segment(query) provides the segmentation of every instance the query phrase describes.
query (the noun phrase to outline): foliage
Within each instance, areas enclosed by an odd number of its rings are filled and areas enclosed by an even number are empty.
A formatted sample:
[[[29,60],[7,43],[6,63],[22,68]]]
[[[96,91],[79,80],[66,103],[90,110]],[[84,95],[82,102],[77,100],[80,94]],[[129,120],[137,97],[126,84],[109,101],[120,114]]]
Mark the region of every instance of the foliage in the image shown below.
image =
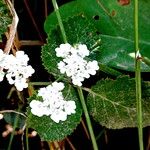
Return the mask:
[[[127,5],[121,5],[118,1],[114,1],[110,0],[106,2],[105,0],[97,1],[90,0],[86,1],[82,0],[77,0],[66,4],[60,7],[60,12],[64,21],[75,15],[81,13],[87,17],[90,22],[93,22],[101,38],[102,44],[100,48],[101,53],[98,57],[98,61],[109,66],[124,70],[130,71],[134,71],[134,58],[130,57],[129,54],[134,52],[134,26],[133,9],[134,11],[133,0]],[[140,40],[139,40],[141,51],[142,56],[146,57],[150,59],[150,55],[149,51],[150,47],[149,35],[150,37],[149,23],[148,18],[150,18],[150,14],[148,13],[150,1],[141,0],[139,5],[140,15],[139,17],[140,21],[139,26]],[[53,12],[47,19],[45,23],[45,30],[48,34],[54,27],[57,21],[56,17]],[[142,72],[150,72],[150,67],[142,63]]]
[[[150,47],[150,31],[149,29],[150,23],[149,19],[150,15],[149,11],[150,1],[146,0],[141,0],[139,7],[140,14],[139,15],[139,32],[140,36],[139,40],[140,54],[139,53],[140,58],[135,59],[131,54],[135,55],[135,51],[138,52],[135,49],[134,11],[134,1],[128,1],[128,3],[122,3],[122,1],[113,0],[75,0],[61,6],[59,10],[60,10],[61,17],[56,16],[56,12],[52,12],[47,18],[44,25],[45,32],[47,33],[47,40],[41,49],[41,57],[43,65],[49,74],[53,76],[52,80],[64,82],[65,84],[65,88],[63,95],[66,100],[74,100],[76,104],[76,113],[68,116],[66,121],[60,121],[60,123],[54,122],[50,117],[46,116],[39,117],[32,114],[30,106],[28,106],[26,112],[27,118],[22,115],[17,115],[20,113],[14,113],[10,112],[4,113],[4,119],[9,123],[17,127],[22,128],[26,126],[30,128],[30,127],[37,131],[41,139],[47,141],[58,141],[62,140],[73,132],[81,121],[82,111],[84,111],[88,129],[92,140],[94,139],[92,128],[90,124],[89,112],[91,116],[97,123],[110,129],[119,129],[131,127],[139,127],[137,119],[139,110],[136,99],[138,94],[136,88],[137,80],[126,75],[135,72],[135,65],[135,61],[141,64],[136,70],[140,72],[150,72],[150,55],[149,51]],[[96,76],[91,77],[88,81],[83,83],[88,87],[78,87],[72,84],[70,78],[66,74],[62,75],[59,70],[57,64],[63,59],[56,56],[55,49],[61,45],[64,41],[60,27],[64,26],[65,34],[67,38],[67,42],[73,46],[77,44],[85,44],[90,52],[90,56],[85,58],[89,61],[96,60],[98,63],[100,70]],[[150,89],[149,91],[150,81],[142,81],[142,109],[143,121],[140,125],[145,127],[150,125]],[[11,20],[7,9],[2,0],[0,3],[0,34],[2,35],[6,30]],[[28,100],[28,104],[33,100],[43,101],[35,92]],[[141,79],[140,75],[135,79],[139,79],[138,82],[138,86],[141,86],[139,82]],[[16,67],[13,71],[12,78],[14,77]],[[115,79],[111,79],[114,75],[119,76]],[[32,90],[29,89],[29,96],[33,89],[34,91],[34,86]],[[62,19],[63,26],[59,23]],[[107,72],[112,75],[113,76],[108,76]],[[21,74],[16,73],[21,78]],[[25,76],[28,71],[25,70]],[[79,74],[83,74],[82,70]],[[85,89],[85,93],[81,92]],[[118,75],[123,74],[122,77]],[[103,79],[102,75],[106,77]],[[15,66],[19,66],[16,63]],[[74,68],[78,71],[79,69]],[[0,61],[2,62],[3,58]]]
[[[99,45],[100,38],[97,34],[93,24],[87,20],[88,19],[81,15],[77,16],[75,16],[71,18],[67,21],[64,21],[63,23],[65,27],[68,43],[72,44],[72,45],[80,43],[82,44],[86,44],[88,48],[91,52],[90,53],[90,58],[93,59],[97,59],[97,56],[101,54],[100,53],[98,49],[99,48],[98,44]],[[42,48],[42,53],[41,57],[42,57],[43,64],[46,70],[48,70],[48,72],[56,76],[60,76],[60,73],[57,67],[57,64],[61,59],[56,56],[55,48],[57,48],[61,43],[62,45],[63,41],[61,35],[60,30],[58,26],[55,26],[57,27],[48,34],[47,44],[45,44]]]
[[[98,81],[96,85],[92,86],[91,90],[89,92],[88,98],[88,102],[87,100],[89,111],[93,118],[102,125],[108,128],[114,129],[118,129],[128,127],[137,127],[136,105],[135,84],[135,79],[132,79],[127,76],[121,76],[115,80],[109,79],[102,80]],[[150,123],[150,109],[149,111],[150,104],[149,99],[150,101],[150,93],[146,92],[147,96],[143,94],[143,126],[148,126]],[[144,90],[149,88],[148,87],[147,83],[143,83],[143,86]]]
[[[5,31],[7,30],[8,26],[11,22],[11,18],[7,7],[5,3],[4,4],[4,0],[1,0],[0,3],[0,42],[2,39],[1,35],[4,34]]]
[[[23,116],[14,112],[6,112],[2,115],[4,115],[4,118],[6,122],[13,126],[15,123],[16,121],[16,125],[14,125],[18,128],[22,129],[24,127],[26,119],[25,116]]]
[[[70,85],[66,85],[66,86],[64,90],[63,94],[66,100],[74,100],[76,104],[77,108],[76,109],[76,113],[72,115],[68,116],[66,121],[62,121],[59,123],[57,123],[50,119],[51,118],[47,116],[39,117],[33,115],[30,110],[30,107],[28,107],[27,113],[28,117],[27,120],[28,127],[30,127],[36,130],[39,134],[42,140],[53,141],[60,140],[64,139],[64,138],[72,133],[80,122],[81,119],[82,111],[78,97],[76,92]],[[40,97],[37,97],[37,94],[34,94],[33,96],[29,98],[29,102],[34,99],[36,99],[40,100]]]

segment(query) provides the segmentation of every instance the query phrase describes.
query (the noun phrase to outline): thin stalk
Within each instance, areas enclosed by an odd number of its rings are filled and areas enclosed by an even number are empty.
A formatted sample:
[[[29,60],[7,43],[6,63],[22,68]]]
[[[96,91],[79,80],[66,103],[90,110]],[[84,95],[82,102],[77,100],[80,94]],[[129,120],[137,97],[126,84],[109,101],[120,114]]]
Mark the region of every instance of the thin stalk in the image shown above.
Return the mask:
[[[136,52],[135,58],[136,56],[135,61],[135,72],[136,88],[136,94],[137,110],[137,114],[138,128],[139,144],[139,146],[140,150],[144,150],[143,141],[143,126],[142,119],[143,121],[142,114],[142,105],[141,92],[142,94],[141,87],[141,64],[140,60],[137,55],[138,54],[140,50],[139,49],[139,40],[138,23],[138,0],[135,0],[134,7],[134,19],[135,35],[135,54]]]
[[[98,139],[105,133],[105,129],[102,129],[96,138],[96,140],[100,140]]]
[[[10,136],[10,138],[7,150],[11,150],[11,147],[14,136],[15,129],[16,129],[19,117],[19,115],[16,115],[16,117],[13,127],[14,129]]]
[[[150,59],[146,57],[142,57],[142,61],[150,67]]]
[[[60,28],[63,38],[64,42],[67,43],[67,39],[64,28],[61,17],[60,15],[58,6],[56,0],[52,0],[52,2],[54,7],[54,11],[55,10],[58,21]]]
[[[85,101],[82,90],[79,86],[78,88],[77,88],[80,99],[84,112],[87,124],[91,138],[93,146],[93,148],[94,150],[98,150],[98,146],[97,145],[95,136],[93,130],[90,118],[88,112]]]
[[[94,150],[98,150],[98,148],[95,137],[92,126],[90,118],[88,112],[84,98],[82,91],[83,90],[79,87],[77,87],[78,92],[81,102],[84,112],[87,124],[91,138],[93,146],[93,148]],[[61,18],[59,11],[59,10],[56,0],[52,0],[53,6],[55,10],[58,21],[60,27],[64,42],[67,43],[67,39],[63,24]]]
[[[26,134],[25,132],[26,140],[26,150],[29,150],[29,145],[28,132],[28,126],[26,124]]]
[[[36,86],[45,86],[50,84],[50,82],[29,82],[29,85]]]

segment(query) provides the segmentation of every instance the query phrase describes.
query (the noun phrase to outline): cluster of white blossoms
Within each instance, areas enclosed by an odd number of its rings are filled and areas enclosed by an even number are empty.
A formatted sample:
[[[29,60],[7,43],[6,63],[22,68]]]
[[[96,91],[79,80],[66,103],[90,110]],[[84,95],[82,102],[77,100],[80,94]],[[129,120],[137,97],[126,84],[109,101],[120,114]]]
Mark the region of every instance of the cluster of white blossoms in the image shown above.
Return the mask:
[[[22,51],[17,51],[15,56],[11,54],[10,55],[4,54],[2,50],[0,48],[0,81],[2,81],[6,73],[6,77],[9,83],[10,84],[14,84],[19,92],[23,90],[23,88],[27,88],[28,86],[27,82],[27,78],[31,76],[34,72],[34,68],[33,70],[32,66],[28,65],[29,58],[28,55],[24,54],[24,52]]]
[[[39,89],[38,93],[39,94],[37,95],[42,97],[42,101],[34,100],[31,101],[30,104],[32,114],[33,114],[39,117],[42,117],[43,115],[50,116],[50,117],[54,122],[59,123],[59,121],[64,121],[67,119],[67,115],[70,115],[75,113],[76,106],[75,102],[70,100],[71,101],[66,101],[63,96],[62,91],[64,88],[64,84],[61,82],[53,82],[52,85],[50,85],[44,88]]]
[[[60,47],[59,47],[55,49],[57,58],[58,57],[62,57],[64,59],[58,63],[58,68],[63,75],[65,72],[68,77],[71,77],[73,84],[78,86],[82,86],[82,82],[83,82],[85,78],[89,78],[91,74],[92,75],[95,75],[97,70],[99,69],[98,62],[94,60],[95,61],[88,61],[84,58],[87,56],[89,56],[90,53],[85,44],[78,44],[73,47],[68,43],[64,44],[61,44]]]

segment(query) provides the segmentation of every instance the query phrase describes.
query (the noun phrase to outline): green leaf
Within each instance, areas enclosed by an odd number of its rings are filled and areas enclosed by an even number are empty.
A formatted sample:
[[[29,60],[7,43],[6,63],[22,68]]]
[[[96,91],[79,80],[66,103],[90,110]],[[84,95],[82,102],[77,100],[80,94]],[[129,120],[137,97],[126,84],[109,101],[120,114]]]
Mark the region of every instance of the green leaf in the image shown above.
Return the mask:
[[[90,56],[89,58],[94,59],[96,60],[99,54],[99,50],[97,50],[99,46],[98,47],[100,40],[99,34],[98,36],[96,32],[97,30],[93,27],[95,26],[84,17],[85,16],[80,15],[69,19],[68,21],[64,22],[63,22],[66,32],[68,43],[70,43],[72,45],[80,43],[82,44],[86,44],[89,50],[91,51]],[[59,47],[60,44],[64,43],[62,39],[61,33],[58,25],[56,28],[49,33],[47,41],[47,45],[46,43],[42,48],[42,53],[41,57],[42,57],[43,64],[46,70],[48,70],[48,72],[56,76],[60,76],[60,72],[57,67],[57,63],[62,59],[57,57],[55,52],[55,48]]]
[[[0,3],[0,42],[2,39],[1,35],[4,34],[4,33],[7,29],[8,25],[11,23],[11,19],[8,8],[7,7],[3,0],[1,0]]]
[[[91,114],[95,121],[108,128],[114,129],[118,129],[128,127],[137,127],[136,106],[135,84],[135,79],[131,79],[127,76],[125,76],[117,78],[117,80],[108,79],[104,80],[100,80],[96,85],[91,88],[91,90],[88,90],[89,94],[87,99],[87,103],[90,114]],[[143,97],[142,101],[143,105],[143,126],[149,126],[150,124],[150,95],[150,90],[148,93],[148,91],[141,97]],[[150,88],[150,85],[146,82],[142,85],[144,90]]]
[[[99,0],[95,1],[91,0],[77,0],[70,3],[68,3],[60,7],[60,11],[62,19],[66,20],[70,17],[80,13],[84,14],[89,20],[89,21],[94,23],[99,32],[101,36],[102,42],[102,47],[100,47],[101,54],[99,56],[98,61],[112,67],[129,71],[134,71],[134,58],[130,57],[128,53],[132,53],[135,51],[134,46],[134,20],[133,15],[134,9],[133,0],[127,5],[122,6],[119,1],[105,0]],[[149,19],[150,15],[149,11],[150,1],[146,0],[141,0],[139,6],[139,33],[140,37],[139,42],[142,56],[150,59],[150,55],[149,51],[150,47],[150,31],[149,29],[150,23]],[[53,28],[57,21],[56,16],[52,12],[45,22],[45,31],[48,33]],[[143,63],[141,68],[143,72],[150,72],[150,67]]]
[[[14,126],[14,123],[16,127],[22,129],[25,124],[26,118],[26,117],[17,113],[13,112],[7,112],[3,113],[5,121],[11,125]]]
[[[77,15],[78,14],[82,13],[81,12],[80,6],[79,8],[76,2],[77,1],[71,1],[73,2],[70,2],[61,6],[59,10],[62,18],[62,20],[67,20],[72,17]],[[44,29],[47,34],[49,34],[56,26],[57,23],[58,25],[58,19],[57,21],[56,13],[54,12],[52,13],[47,17],[45,22],[44,25]],[[69,14],[68,12],[69,9]]]
[[[76,113],[71,115],[67,116],[67,120],[66,121],[62,121],[58,123],[54,122],[50,117],[46,116],[40,117],[34,116],[31,112],[31,110],[29,106],[27,112],[28,117],[27,122],[28,126],[36,130],[41,138],[42,140],[51,141],[56,141],[64,139],[66,137],[72,133],[80,122],[82,113],[82,109],[79,101],[75,91],[71,86],[67,85],[64,90],[63,93],[64,96],[66,100],[74,100],[76,104]],[[35,93],[29,100],[29,102],[34,99],[39,99]]]

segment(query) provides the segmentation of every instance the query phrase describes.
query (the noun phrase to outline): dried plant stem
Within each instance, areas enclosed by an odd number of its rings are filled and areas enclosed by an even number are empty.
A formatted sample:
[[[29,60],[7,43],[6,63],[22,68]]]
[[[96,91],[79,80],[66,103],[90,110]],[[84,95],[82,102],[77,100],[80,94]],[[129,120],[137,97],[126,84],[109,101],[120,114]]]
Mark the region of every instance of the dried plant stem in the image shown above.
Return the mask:
[[[136,53],[135,58],[135,72],[136,88],[136,94],[137,110],[137,116],[138,128],[139,142],[139,146],[140,150],[144,150],[143,141],[143,124],[142,119],[143,121],[142,116],[142,105],[141,92],[142,94],[141,87],[141,61],[138,57],[137,55],[139,52],[140,51],[139,46],[139,40],[138,23],[138,0],[135,0],[134,3],[134,19],[135,35],[135,55]]]
[[[84,122],[82,118],[81,123],[82,125],[86,135],[89,140],[90,138],[88,131]]]
[[[4,0],[6,1],[6,5],[7,4],[13,18],[12,23],[10,27],[10,29],[7,42],[5,46],[4,51],[6,54],[9,54],[11,48],[13,43],[17,28],[18,22],[19,20],[14,8],[11,2],[9,1],[11,0]]]
[[[45,12],[45,19],[48,15],[48,9],[47,4],[47,0],[44,0],[44,4]]]
[[[37,24],[31,11],[28,3],[28,0],[24,0],[24,3],[26,7],[27,11],[29,15],[36,30],[41,41],[44,42],[44,39],[39,29]]]
[[[26,118],[26,117],[27,116],[22,113],[18,111],[12,110],[2,110],[1,112],[0,110],[0,114],[7,113],[12,113],[10,112],[15,113],[22,116]]]
[[[68,143],[71,149],[72,150],[76,150],[76,149],[69,139],[70,138],[66,138],[66,140]]]
[[[55,150],[61,150],[59,143],[60,142],[54,141],[53,143],[55,147]]]

